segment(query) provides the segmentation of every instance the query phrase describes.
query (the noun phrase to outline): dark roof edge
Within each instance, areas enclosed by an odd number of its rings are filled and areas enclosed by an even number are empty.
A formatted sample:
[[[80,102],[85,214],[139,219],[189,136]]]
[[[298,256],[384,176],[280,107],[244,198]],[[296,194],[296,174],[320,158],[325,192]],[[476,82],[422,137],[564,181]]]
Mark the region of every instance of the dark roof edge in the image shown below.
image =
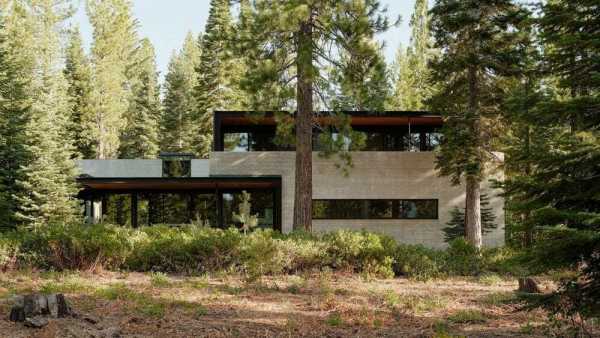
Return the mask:
[[[368,116],[379,117],[386,116],[390,117],[398,116],[396,117],[413,116],[440,116],[442,115],[433,112],[427,111],[411,111],[389,110],[390,111],[336,111],[345,114],[352,116]],[[215,115],[228,115],[241,116],[253,114],[264,114],[268,116],[271,116],[276,113],[291,113],[288,111],[231,111],[217,110],[219,111],[214,111]],[[317,111],[316,114],[319,115],[328,115],[337,112],[334,111]]]

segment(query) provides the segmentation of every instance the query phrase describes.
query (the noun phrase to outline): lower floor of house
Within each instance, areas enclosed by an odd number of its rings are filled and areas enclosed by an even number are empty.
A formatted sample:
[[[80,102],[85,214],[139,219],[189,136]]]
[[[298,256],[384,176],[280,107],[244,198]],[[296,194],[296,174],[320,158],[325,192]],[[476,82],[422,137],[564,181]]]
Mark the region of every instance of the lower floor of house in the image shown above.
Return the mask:
[[[196,224],[204,226],[223,228],[241,225],[237,216],[244,212],[241,208],[244,203],[250,206],[250,214],[257,217],[257,227],[281,231],[281,181],[277,178],[230,178],[196,179],[187,178],[166,180],[131,179],[109,180],[87,179],[82,180],[85,188],[78,197],[84,202],[86,219],[90,223],[97,223],[101,222],[134,227],[162,224],[171,225]]]

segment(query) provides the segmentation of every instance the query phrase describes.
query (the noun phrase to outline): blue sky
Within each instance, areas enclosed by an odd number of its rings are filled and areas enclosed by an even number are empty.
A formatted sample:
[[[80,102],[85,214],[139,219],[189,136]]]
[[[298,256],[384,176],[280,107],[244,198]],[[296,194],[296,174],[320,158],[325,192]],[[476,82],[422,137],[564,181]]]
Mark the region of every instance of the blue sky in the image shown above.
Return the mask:
[[[157,56],[157,64],[162,76],[166,73],[169,60],[174,50],[180,48],[188,31],[192,31],[196,34],[202,31],[207,20],[209,5],[209,0],[134,0],[133,14],[140,22],[139,34],[150,39],[155,47]],[[382,4],[388,6],[388,16],[394,20],[398,15],[402,16],[402,23],[385,33],[381,34],[378,38],[386,43],[385,54],[387,61],[392,62],[397,47],[400,43],[407,44],[410,33],[408,25],[414,4],[414,0],[382,0]],[[84,9],[84,0],[80,0],[79,9],[72,21],[79,25],[88,48],[92,39],[92,31]]]

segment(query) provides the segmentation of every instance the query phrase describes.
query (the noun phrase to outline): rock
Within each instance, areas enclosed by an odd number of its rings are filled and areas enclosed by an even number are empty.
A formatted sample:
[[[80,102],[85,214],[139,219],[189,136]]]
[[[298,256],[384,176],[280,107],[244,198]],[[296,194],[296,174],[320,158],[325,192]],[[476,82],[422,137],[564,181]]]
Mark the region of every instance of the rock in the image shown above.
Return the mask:
[[[49,322],[49,321],[45,318],[41,316],[36,316],[34,317],[29,317],[25,319],[25,323],[23,324],[27,327],[34,328],[42,328],[50,323]]]
[[[542,293],[541,289],[539,287],[538,283],[534,278],[530,277],[525,277],[527,278],[519,278],[518,282],[519,284],[518,292],[529,293]]]
[[[14,304],[10,314],[10,320],[20,322],[25,321],[26,318],[32,318],[41,315],[50,315],[54,318],[65,317],[69,315],[71,311],[63,295],[59,294],[42,295],[40,294],[32,294],[28,295],[14,297]]]
[[[60,318],[65,317],[71,314],[71,310],[63,294],[57,294],[56,297],[57,302],[58,306],[57,316]]]

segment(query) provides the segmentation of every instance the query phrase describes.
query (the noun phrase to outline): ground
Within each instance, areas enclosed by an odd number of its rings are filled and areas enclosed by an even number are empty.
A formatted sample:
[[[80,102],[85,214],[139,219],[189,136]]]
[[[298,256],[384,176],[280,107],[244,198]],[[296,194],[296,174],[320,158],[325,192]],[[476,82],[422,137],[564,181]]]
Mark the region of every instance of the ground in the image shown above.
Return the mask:
[[[530,312],[519,311],[514,291],[517,287],[516,280],[490,276],[475,278],[455,278],[425,282],[421,282],[400,278],[384,280],[373,280],[357,275],[322,272],[297,276],[268,277],[252,283],[228,274],[196,277],[173,276],[160,273],[79,272],[59,273],[27,271],[0,274],[0,332],[7,337],[94,337],[109,329],[118,328],[124,337],[379,337],[439,337],[466,336],[470,337],[543,336],[547,316],[541,311]],[[34,291],[49,293],[63,292],[78,316],[74,318],[56,319],[43,329],[30,329],[7,320],[12,296]],[[99,321],[96,325],[84,320],[86,316]]]

